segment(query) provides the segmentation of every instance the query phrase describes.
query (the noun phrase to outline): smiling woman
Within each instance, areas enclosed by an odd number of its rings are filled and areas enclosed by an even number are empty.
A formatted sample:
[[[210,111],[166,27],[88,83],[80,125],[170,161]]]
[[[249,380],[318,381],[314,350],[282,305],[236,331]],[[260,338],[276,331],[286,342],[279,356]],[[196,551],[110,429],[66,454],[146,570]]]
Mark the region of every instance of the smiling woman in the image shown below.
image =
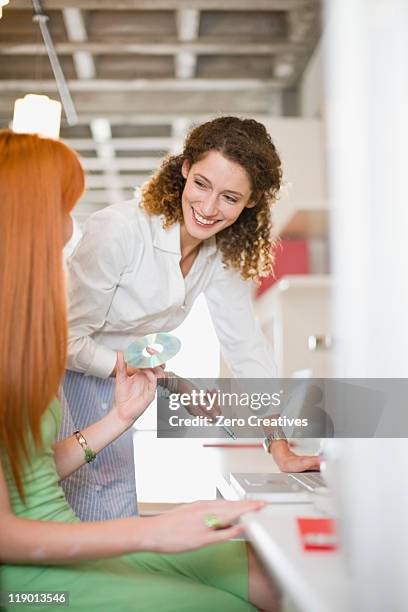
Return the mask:
[[[117,354],[137,338],[146,334],[173,330],[183,322],[198,296],[204,293],[225,360],[236,377],[268,378],[275,375],[275,367],[271,351],[255,320],[252,307],[252,284],[245,281],[270,273],[273,261],[271,234],[270,207],[279,190],[281,178],[280,159],[265,127],[253,120],[243,120],[233,117],[221,117],[197,127],[188,135],[182,155],[168,157],[136,199],[102,209],[89,219],[82,238],[67,263],[69,283],[69,314],[68,369],[63,388],[66,406],[61,436],[65,436],[101,418],[112,403]],[[79,517],[91,520],[133,515],[137,512],[132,439],[130,431],[103,451],[96,460],[64,481],[65,493]],[[179,378],[175,392],[191,392],[191,382]],[[200,416],[200,410],[190,407],[191,414]]]

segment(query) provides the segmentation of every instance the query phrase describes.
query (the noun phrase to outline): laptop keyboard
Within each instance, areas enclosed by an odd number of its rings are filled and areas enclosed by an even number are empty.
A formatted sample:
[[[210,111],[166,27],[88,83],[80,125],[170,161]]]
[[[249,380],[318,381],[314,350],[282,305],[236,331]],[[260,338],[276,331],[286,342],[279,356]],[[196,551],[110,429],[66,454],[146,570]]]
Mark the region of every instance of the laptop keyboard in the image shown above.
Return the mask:
[[[310,490],[313,490],[318,487],[325,487],[326,485],[325,481],[319,473],[310,474],[306,474],[291,474],[291,477]]]

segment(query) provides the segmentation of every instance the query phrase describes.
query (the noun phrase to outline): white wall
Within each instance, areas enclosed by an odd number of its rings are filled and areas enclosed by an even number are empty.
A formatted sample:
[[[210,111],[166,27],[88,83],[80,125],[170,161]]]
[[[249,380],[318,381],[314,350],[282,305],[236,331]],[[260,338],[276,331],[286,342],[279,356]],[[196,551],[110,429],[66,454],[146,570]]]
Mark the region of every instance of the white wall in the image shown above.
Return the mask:
[[[284,184],[278,202],[274,205],[273,214],[276,234],[280,234],[287,223],[298,211],[327,211],[328,205],[326,182],[325,151],[324,129],[322,121],[317,118],[281,118],[265,121],[266,126],[273,140],[282,159],[283,177]]]
[[[328,84],[328,112],[331,158],[330,169],[333,216],[332,232],[335,281],[335,318],[338,355],[336,371],[338,376],[383,378],[408,377],[408,275],[405,268],[408,260],[407,152],[408,132],[408,4],[406,0],[332,0],[327,2]],[[408,538],[407,524],[408,502],[406,471],[408,460],[408,446],[405,439],[375,439],[371,440],[349,440],[343,446],[339,492],[349,569],[354,589],[353,609],[363,612],[403,611],[408,609],[408,583],[406,577]]]

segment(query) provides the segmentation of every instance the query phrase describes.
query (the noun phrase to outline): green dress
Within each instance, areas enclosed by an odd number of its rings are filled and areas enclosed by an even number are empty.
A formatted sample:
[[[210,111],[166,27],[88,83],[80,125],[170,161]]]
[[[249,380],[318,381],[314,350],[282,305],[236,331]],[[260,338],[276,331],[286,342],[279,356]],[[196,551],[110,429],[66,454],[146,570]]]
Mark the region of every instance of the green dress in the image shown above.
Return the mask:
[[[119,610],[123,612],[177,612],[188,611],[237,612],[255,610],[246,600],[248,592],[248,565],[245,542],[234,541],[223,544],[207,547],[198,551],[174,554],[137,553],[115,558],[63,566],[0,565],[0,592],[39,592],[64,591],[69,593],[69,611],[83,612]],[[22,503],[6,465],[5,471],[12,507],[17,516],[30,519],[73,523],[79,521],[66,501],[58,480],[52,449],[60,424],[61,410],[58,401],[53,401],[43,416],[41,425],[43,448],[39,453],[30,438],[30,465],[23,474],[26,502]],[[22,607],[38,611],[67,609],[60,605],[48,604],[44,606],[36,605]],[[5,610],[16,610],[18,606],[5,606]]]

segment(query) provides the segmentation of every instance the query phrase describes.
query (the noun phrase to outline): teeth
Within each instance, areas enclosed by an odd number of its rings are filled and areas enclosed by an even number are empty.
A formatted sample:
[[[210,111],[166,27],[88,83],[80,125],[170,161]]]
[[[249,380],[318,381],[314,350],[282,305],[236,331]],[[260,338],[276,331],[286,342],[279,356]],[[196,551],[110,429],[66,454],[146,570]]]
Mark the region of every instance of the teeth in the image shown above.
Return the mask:
[[[217,220],[213,221],[211,221],[206,219],[200,215],[193,209],[193,211],[194,215],[199,222],[206,225],[212,225],[217,222]]]

